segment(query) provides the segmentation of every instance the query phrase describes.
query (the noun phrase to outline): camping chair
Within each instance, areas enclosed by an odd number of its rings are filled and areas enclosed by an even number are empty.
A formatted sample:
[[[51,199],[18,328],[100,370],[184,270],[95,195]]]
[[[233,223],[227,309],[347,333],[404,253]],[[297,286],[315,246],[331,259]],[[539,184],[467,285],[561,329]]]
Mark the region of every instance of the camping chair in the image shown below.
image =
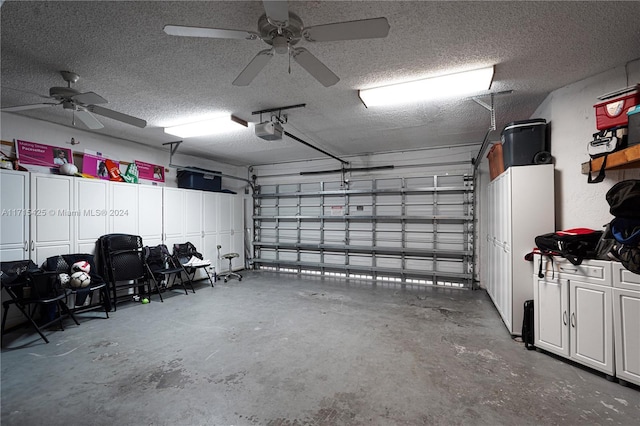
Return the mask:
[[[112,304],[115,312],[117,308],[117,290],[124,288],[135,288],[137,292],[145,291],[145,286],[147,295],[150,300],[153,289],[154,280],[150,280],[145,266],[142,239],[140,236],[125,234],[109,234],[101,237],[98,241],[99,249],[101,253],[101,263],[103,272],[103,276],[106,276],[110,284],[112,293]],[[162,295],[156,286],[161,303],[163,301]],[[125,297],[130,297],[128,293]]]
[[[2,287],[11,298],[3,302],[4,311],[1,328],[1,335],[5,335],[5,328],[8,311],[11,305],[15,305],[46,343],[50,342],[44,334],[43,330],[55,323],[59,324],[60,329],[64,331],[63,318],[71,317],[78,326],[78,321],[64,302],[71,291],[58,287],[57,282],[57,273],[41,271],[32,260],[22,260],[21,261],[1,262],[0,266]],[[40,316],[38,316],[37,307],[41,307]]]
[[[163,243],[154,247],[144,246],[145,260],[145,265],[149,275],[150,279],[154,280],[156,284],[156,288],[160,288],[158,283],[164,281],[166,286],[170,287],[175,284],[178,279],[178,277],[186,295],[188,292],[182,276],[182,272],[186,272],[176,259],[172,257],[167,248]],[[189,280],[189,284],[194,294],[195,292],[191,280]]]
[[[45,270],[49,271],[53,271],[58,274],[65,273],[71,275],[71,268],[74,263],[81,261],[87,261],[90,267],[89,275],[91,279],[90,283],[87,287],[81,288],[67,287],[70,291],[70,299],[74,303],[70,309],[76,314],[98,309],[103,309],[107,318],[109,318],[108,310],[111,310],[111,302],[107,284],[103,278],[99,275],[95,264],[93,255],[89,254],[67,254],[47,258],[44,265]],[[98,293],[98,300],[94,302],[94,294]]]
[[[185,242],[187,243],[173,245],[173,257],[181,264],[190,280],[192,283],[198,269],[203,269],[207,276],[210,282],[212,287],[214,287],[215,273],[213,279],[209,271],[209,267],[211,267],[211,262],[208,260],[203,260],[203,256],[199,253],[194,245],[190,242]]]
[[[221,272],[218,276],[223,278],[225,283],[226,283],[228,279],[234,277],[238,279],[238,281],[242,281],[242,276],[232,270],[232,259],[239,257],[239,253],[226,253],[222,255],[219,254],[220,250],[223,247],[219,245],[217,247],[218,253],[218,257],[222,259],[227,259],[229,263],[229,268],[227,272]]]

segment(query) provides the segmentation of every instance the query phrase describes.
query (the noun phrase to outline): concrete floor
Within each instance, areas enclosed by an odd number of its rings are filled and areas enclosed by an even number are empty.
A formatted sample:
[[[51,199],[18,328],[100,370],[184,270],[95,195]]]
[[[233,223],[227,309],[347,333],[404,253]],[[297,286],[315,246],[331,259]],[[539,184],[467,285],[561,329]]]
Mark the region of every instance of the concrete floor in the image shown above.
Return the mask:
[[[245,272],[243,281],[219,282],[214,289],[201,282],[196,294],[165,293],[165,303],[121,304],[110,319],[85,319],[77,327],[69,322],[66,331],[49,331],[49,345],[25,328],[5,336],[1,359],[1,425],[332,425],[509,424],[638,424],[640,417],[640,390],[609,382],[605,378],[542,353],[525,350],[522,344],[511,339],[484,291],[395,288],[256,272]]]

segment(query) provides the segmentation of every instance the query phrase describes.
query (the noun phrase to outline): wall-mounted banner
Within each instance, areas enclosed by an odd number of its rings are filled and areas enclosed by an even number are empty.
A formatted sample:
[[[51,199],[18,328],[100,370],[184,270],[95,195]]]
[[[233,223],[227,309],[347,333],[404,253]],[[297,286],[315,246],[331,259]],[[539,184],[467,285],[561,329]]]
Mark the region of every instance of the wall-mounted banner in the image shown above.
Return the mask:
[[[159,165],[152,164],[135,160],[135,163],[138,169],[138,173],[139,179],[143,179],[158,182],[165,182],[164,167]]]
[[[64,164],[68,163],[73,164],[73,157],[71,149],[52,146],[38,143],[19,140],[16,140],[16,151],[18,159],[21,164],[27,164],[48,167],[59,167]]]
[[[95,155],[85,152],[83,158],[83,166],[82,170],[83,174],[97,177],[105,180],[109,180],[109,176],[107,168],[106,163],[107,158],[103,157],[99,155]]]

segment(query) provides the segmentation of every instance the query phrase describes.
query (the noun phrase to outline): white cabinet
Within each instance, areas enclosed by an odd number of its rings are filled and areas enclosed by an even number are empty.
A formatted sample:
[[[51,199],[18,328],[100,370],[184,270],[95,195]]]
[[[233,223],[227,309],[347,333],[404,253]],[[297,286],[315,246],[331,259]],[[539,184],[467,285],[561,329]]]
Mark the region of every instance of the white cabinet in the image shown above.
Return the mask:
[[[238,257],[232,259],[232,270],[236,270],[244,268],[244,200],[242,196],[230,194],[220,194],[220,204],[218,222],[218,243],[221,247],[220,254],[234,252],[238,254]],[[227,271],[229,267],[228,261],[224,260],[218,260],[219,267],[218,271]]]
[[[611,262],[595,260],[584,260],[580,266],[572,265],[567,259],[556,257],[552,263],[547,257],[542,257],[543,279],[537,273],[533,274],[534,290],[534,310],[535,346],[568,358],[612,376],[615,374],[612,302],[612,287]],[[536,266],[541,259],[537,254],[534,261]]]
[[[163,242],[171,251],[174,244],[180,244],[185,242],[184,224],[185,220],[184,216],[185,202],[185,190],[177,188],[165,188],[163,190]]]
[[[203,228],[202,226],[203,233],[201,253],[203,254],[204,258],[210,260],[215,267],[217,272],[221,271],[219,262],[217,258],[218,254],[217,248],[218,242],[218,217],[220,213],[220,194],[212,192],[203,192]]]
[[[622,380],[640,385],[640,276],[627,270],[619,263],[613,263],[613,305],[615,344],[615,366],[616,376]]]
[[[73,252],[94,254],[96,241],[101,236],[109,233],[109,215],[110,211],[109,198],[109,188],[108,181],[93,179],[74,179],[75,191],[75,197],[74,197],[76,217],[75,224],[76,246]]]
[[[0,223],[0,261],[24,260],[29,258],[29,219],[30,215],[28,210],[30,205],[29,192],[29,174],[24,172],[4,170],[0,170],[0,208],[1,212]]]
[[[35,174],[31,174],[30,187],[30,204],[31,208],[30,223],[30,257],[38,265],[42,264],[48,257],[61,254],[68,254],[75,251],[74,230],[74,222],[78,216],[75,211],[73,178],[66,176]]]
[[[202,246],[203,230],[203,203],[204,191],[196,190],[190,190],[184,189],[184,196],[185,198],[183,207],[184,233],[185,242],[190,240],[200,251]]]
[[[108,211],[110,222],[110,231],[107,233],[119,233],[124,234],[139,235],[138,216],[138,185],[134,185],[127,183],[109,182],[110,192],[110,206]]]
[[[533,249],[535,236],[555,231],[554,208],[554,172],[553,165],[533,165],[525,166],[511,167],[491,182],[488,189],[489,214],[487,239],[488,243],[488,262],[486,266],[486,289],[510,333],[516,335],[521,334],[524,301],[533,298],[531,282],[532,264],[524,260],[524,256]]]
[[[137,235],[142,236],[144,245],[155,246],[162,243],[163,221],[163,187],[147,185],[137,185],[138,189],[138,206],[137,210],[138,230]]]

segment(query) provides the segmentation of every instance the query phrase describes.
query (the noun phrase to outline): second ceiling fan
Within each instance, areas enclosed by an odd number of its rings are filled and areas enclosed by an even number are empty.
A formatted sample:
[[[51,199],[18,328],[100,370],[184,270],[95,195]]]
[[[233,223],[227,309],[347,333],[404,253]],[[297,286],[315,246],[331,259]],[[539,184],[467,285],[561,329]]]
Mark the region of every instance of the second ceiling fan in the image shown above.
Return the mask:
[[[258,53],[232,83],[236,86],[248,86],[266,65],[275,53],[282,54],[288,53],[293,59],[317,80],[326,87],[336,84],[340,79],[329,68],[306,49],[301,47],[293,47],[303,38],[308,42],[319,42],[379,38],[387,37],[390,28],[388,22],[384,17],[304,27],[302,20],[289,10],[287,1],[265,1],[263,3],[266,12],[258,19],[258,32],[249,31],[185,26],[168,25],[164,26],[164,32],[170,35],[178,36],[231,39],[261,40],[272,47]]]

